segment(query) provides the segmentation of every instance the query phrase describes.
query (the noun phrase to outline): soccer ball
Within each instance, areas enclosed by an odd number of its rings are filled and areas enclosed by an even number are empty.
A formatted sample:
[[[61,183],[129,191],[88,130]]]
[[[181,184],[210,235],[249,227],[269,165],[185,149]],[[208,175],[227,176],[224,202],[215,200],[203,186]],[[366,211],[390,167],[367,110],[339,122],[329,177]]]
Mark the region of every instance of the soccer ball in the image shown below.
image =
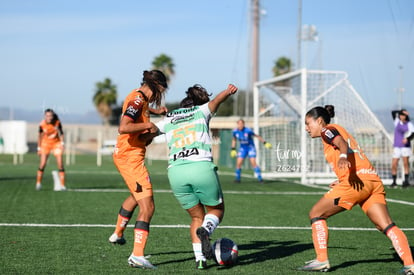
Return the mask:
[[[226,238],[221,238],[217,240],[216,240],[213,245],[212,247],[213,251],[214,259],[219,265],[224,266],[229,266],[233,265],[237,262],[238,256],[238,249],[237,244],[230,239]]]

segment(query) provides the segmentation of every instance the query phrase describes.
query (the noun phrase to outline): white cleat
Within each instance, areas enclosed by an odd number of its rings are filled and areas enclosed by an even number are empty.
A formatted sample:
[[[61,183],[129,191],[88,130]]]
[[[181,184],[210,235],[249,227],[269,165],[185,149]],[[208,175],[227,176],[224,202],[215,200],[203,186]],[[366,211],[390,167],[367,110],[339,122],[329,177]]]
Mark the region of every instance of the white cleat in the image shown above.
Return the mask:
[[[316,259],[306,262],[304,266],[298,268],[298,270],[305,271],[313,271],[328,272],[330,268],[330,265],[328,260],[323,262],[321,262]]]
[[[36,189],[37,191],[41,190],[42,186],[40,183],[36,183]]]
[[[109,242],[115,245],[117,244],[122,245],[123,245],[127,242],[126,241],[123,236],[119,237],[118,236],[116,233],[113,233],[109,238]]]
[[[134,256],[132,253],[128,259],[128,263],[131,267],[147,269],[156,269],[157,267],[153,265],[143,256]]]

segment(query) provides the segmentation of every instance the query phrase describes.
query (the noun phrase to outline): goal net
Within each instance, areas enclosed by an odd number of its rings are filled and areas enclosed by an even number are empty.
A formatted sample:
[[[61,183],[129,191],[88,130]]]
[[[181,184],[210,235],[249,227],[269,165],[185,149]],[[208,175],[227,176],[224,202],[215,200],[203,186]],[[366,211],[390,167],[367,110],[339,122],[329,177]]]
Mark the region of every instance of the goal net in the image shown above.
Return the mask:
[[[350,83],[346,72],[338,71],[319,71],[302,69],[264,81],[256,82],[254,86],[254,122],[255,132],[259,133],[267,141],[273,144],[273,148],[269,151],[259,145],[257,160],[263,171],[263,176],[267,178],[293,177],[299,178],[302,183],[308,184],[332,182],[336,177],[324,157],[322,142],[319,138],[313,139],[309,137],[305,130],[305,113],[314,106],[335,105],[335,116],[331,122],[339,124],[355,137],[360,146],[375,167],[380,177],[385,181],[390,179],[392,148],[392,142],[391,137],[380,122],[368,107]]]

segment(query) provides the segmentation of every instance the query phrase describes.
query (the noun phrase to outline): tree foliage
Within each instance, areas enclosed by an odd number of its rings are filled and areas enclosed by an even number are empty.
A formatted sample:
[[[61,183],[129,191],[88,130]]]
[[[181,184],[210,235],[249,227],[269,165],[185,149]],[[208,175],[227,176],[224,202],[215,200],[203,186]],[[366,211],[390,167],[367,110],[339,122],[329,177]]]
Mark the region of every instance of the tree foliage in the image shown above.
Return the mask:
[[[116,104],[117,100],[117,87],[112,82],[110,78],[105,78],[103,82],[97,82],[95,85],[95,92],[93,97],[93,101],[95,106],[103,121],[103,125],[109,125],[112,114],[112,107]]]

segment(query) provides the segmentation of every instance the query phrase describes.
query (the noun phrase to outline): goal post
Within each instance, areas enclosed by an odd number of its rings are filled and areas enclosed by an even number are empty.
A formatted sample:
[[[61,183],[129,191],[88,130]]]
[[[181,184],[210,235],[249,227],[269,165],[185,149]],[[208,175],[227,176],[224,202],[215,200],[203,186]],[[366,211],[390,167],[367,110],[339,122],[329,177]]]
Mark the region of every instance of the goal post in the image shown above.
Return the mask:
[[[267,80],[256,82],[253,87],[254,105],[254,130],[261,135],[264,139],[273,144],[272,150],[267,150],[262,146],[258,146],[257,160],[263,171],[263,178],[298,178],[302,183],[309,184],[331,182],[336,178],[332,170],[325,160],[321,139],[311,139],[305,131],[305,116],[307,111],[316,106],[323,106],[329,104],[335,106],[335,116],[332,121],[341,125],[352,134],[373,164],[382,180],[387,183],[391,181],[392,137],[369,108],[351,84],[346,72],[338,71],[307,70],[305,68]],[[401,178],[401,170],[399,174]]]

